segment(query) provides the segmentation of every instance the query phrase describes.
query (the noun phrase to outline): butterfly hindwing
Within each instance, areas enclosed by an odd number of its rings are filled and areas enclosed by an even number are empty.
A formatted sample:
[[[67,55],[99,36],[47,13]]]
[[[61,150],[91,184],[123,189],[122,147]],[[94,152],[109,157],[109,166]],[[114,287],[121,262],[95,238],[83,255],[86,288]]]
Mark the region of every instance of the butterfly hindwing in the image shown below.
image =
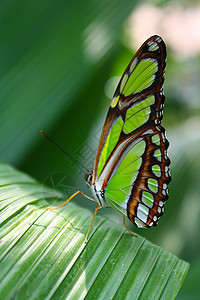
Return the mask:
[[[164,100],[165,100],[162,89],[166,55],[165,45],[162,39],[158,36],[151,36],[139,49],[127,67],[118,85],[111,103],[103,129],[98,148],[94,166],[94,179],[98,188],[104,189],[106,200],[109,205],[113,206],[126,216],[139,227],[149,227],[157,224],[158,217],[162,215],[164,202],[167,200],[167,188],[170,178],[168,167],[170,162],[166,152],[168,147],[168,141],[166,140],[164,128],[160,124],[162,119]]]

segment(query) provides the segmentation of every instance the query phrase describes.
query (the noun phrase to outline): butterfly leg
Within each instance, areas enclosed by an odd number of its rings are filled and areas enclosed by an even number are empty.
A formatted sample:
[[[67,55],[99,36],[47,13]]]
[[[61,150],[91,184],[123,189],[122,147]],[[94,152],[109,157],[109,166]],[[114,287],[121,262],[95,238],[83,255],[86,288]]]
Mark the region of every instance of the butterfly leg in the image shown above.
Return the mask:
[[[90,225],[87,233],[85,239],[85,243],[87,243],[87,239],[91,228],[97,213],[97,211],[103,206],[99,206],[98,203],[95,209],[95,211],[93,217],[93,218]]]
[[[123,223],[128,232],[132,235],[137,237],[137,234],[136,234],[131,231],[130,230],[127,226],[125,222],[125,216],[123,216]]]
[[[78,191],[76,192],[62,204],[61,205],[54,207],[50,207],[46,209],[49,210],[57,209],[64,206],[73,198],[77,195],[80,194],[89,199],[93,201],[95,201],[95,200],[86,195],[80,191]]]

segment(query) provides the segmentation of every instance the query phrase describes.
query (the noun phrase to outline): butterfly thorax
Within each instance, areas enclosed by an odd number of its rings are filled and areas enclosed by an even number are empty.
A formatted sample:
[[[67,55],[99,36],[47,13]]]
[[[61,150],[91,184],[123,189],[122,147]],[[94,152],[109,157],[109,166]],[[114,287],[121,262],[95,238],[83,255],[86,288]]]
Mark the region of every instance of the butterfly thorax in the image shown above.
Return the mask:
[[[85,178],[87,186],[89,187],[91,191],[93,196],[94,196],[94,200],[98,203],[99,206],[105,207],[109,207],[110,206],[106,203],[105,196],[105,189],[98,189],[97,186],[96,182],[93,179],[93,173],[92,171],[85,173]]]

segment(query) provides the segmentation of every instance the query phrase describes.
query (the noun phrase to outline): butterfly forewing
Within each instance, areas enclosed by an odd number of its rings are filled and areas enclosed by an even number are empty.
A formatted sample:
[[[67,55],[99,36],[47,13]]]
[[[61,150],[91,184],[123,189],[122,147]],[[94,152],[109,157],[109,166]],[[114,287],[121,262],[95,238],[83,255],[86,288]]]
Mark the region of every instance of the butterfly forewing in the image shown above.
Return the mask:
[[[165,45],[162,39],[157,36],[152,36],[139,49],[127,67],[118,85],[111,103],[103,129],[96,156],[94,167],[94,180],[99,189],[105,190],[105,200],[129,218],[134,223],[139,227],[149,227],[157,224],[158,217],[162,215],[164,202],[167,200],[167,187],[170,181],[170,177],[168,169],[170,162],[166,152],[168,147],[168,141],[166,140],[164,128],[160,124],[162,119],[164,100],[165,100],[162,89],[166,55]]]

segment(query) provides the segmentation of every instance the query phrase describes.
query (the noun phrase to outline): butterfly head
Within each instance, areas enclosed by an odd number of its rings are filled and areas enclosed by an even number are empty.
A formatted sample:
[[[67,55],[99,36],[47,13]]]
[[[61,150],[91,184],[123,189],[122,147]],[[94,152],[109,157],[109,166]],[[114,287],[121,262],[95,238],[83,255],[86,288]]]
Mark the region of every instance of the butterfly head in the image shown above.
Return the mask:
[[[91,187],[92,185],[93,177],[93,173],[94,172],[90,171],[86,173],[85,176],[85,180],[88,187]]]

